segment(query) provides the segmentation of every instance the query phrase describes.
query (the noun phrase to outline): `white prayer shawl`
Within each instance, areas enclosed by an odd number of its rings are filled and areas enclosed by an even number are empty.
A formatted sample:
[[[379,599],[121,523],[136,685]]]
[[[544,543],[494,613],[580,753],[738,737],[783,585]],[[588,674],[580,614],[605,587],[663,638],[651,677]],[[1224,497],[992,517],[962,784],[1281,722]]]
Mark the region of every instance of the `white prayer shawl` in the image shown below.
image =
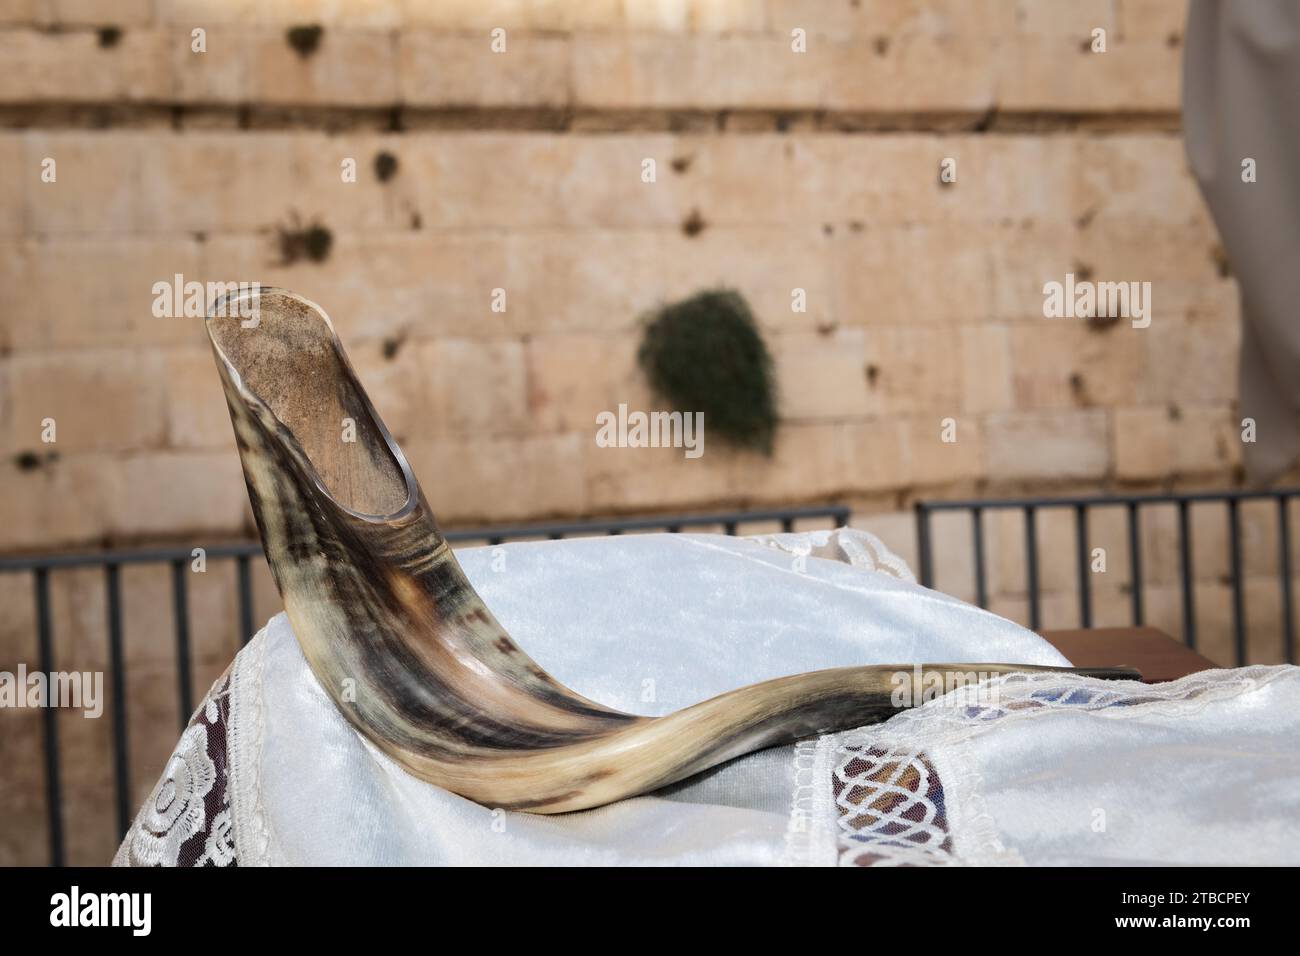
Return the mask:
[[[413,778],[352,730],[318,685],[283,615],[276,616],[241,653],[232,667],[227,695],[228,815],[204,855],[216,863],[233,854],[241,865],[338,864],[741,865],[1300,862],[1300,669],[1286,666],[1208,672],[1158,687],[1054,675],[1015,675],[982,683],[974,696],[958,691],[880,725],[756,753],[654,794],[579,813],[545,817],[487,808]],[[826,667],[878,663],[1009,661],[1038,664],[1069,663],[1045,641],[1010,621],[916,585],[907,567],[871,535],[848,529],[747,539],[708,535],[648,535],[516,544],[460,552],[466,573],[506,629],[541,666],[578,693],[622,710],[658,716],[754,681]],[[184,741],[120,849],[116,863],[177,862],[177,848],[202,825],[196,810],[214,786],[200,747]]]

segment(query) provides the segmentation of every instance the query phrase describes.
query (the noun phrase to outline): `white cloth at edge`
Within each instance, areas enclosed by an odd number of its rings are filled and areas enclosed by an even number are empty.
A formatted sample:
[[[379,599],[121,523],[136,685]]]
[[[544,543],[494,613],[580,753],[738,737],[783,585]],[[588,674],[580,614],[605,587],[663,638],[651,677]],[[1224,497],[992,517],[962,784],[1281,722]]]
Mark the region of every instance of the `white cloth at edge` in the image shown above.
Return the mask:
[[[877,727],[826,736],[807,747],[806,793],[827,799],[805,801],[804,815],[803,861],[852,865],[874,855],[876,864],[937,863],[1067,865],[1295,864],[1300,861],[1300,667],[1254,666],[1202,672],[1155,686],[1046,674],[1014,674],[985,682],[965,707],[952,705],[955,694],[897,716]],[[936,775],[943,785],[941,801],[927,798],[924,785],[904,785],[911,778]]]
[[[1061,862],[1075,856],[1176,861],[1185,842],[1171,815],[1154,839],[1117,855],[1114,844],[1093,838],[1089,851],[1052,841],[1076,832],[1079,799],[1107,812],[1111,835],[1129,832],[1127,807],[1151,808],[1149,790],[1161,771],[1176,773],[1185,790],[1163,793],[1201,826],[1208,815],[1226,830],[1243,826],[1241,807],[1199,794],[1246,774],[1269,753],[1269,787],[1246,800],[1295,807],[1300,766],[1243,736],[1242,720],[1202,747],[1191,737],[1169,747],[1150,775],[1135,760],[1157,743],[1142,720],[1165,720],[1158,702],[1129,709],[1130,739],[1099,746],[1092,726],[1078,729],[1084,740],[1047,735],[1045,748],[1028,743],[1061,714],[1043,707],[1010,748],[999,748],[1003,720],[977,725],[976,732],[930,740],[917,765],[936,768],[944,788],[941,815],[897,798],[898,782],[878,775],[855,792],[856,749],[877,734],[903,748],[901,716],[884,725],[751,755],[664,792],[560,818],[495,812],[413,779],[355,734],[318,687],[283,616],[276,617],[238,657],[231,676],[229,749],[235,844],[240,864],[494,864],[749,864],[861,862],[864,842],[880,836],[872,857],[887,863],[926,853],[926,862]],[[1008,621],[913,584],[907,567],[869,534],[845,530],[747,539],[700,535],[656,535],[517,544],[459,553],[470,579],[518,642],[556,677],[585,695],[628,711],[661,714],[746,683],[799,671],[856,663],[1001,660],[1051,664],[1065,660],[1040,638]],[[1295,669],[1272,668],[1267,699],[1238,679],[1216,698],[1272,721],[1270,709],[1297,709]],[[1265,848],[1240,828],[1229,860],[1268,852],[1297,859],[1295,830],[1275,825]],[[1176,768],[1178,746],[1229,767]],[[1069,679],[1076,686],[1150,695],[1150,688]],[[1295,720],[1277,716],[1269,740],[1294,739]],[[1088,760],[1071,760],[1072,778],[1060,770],[1070,746],[1087,752]],[[854,793],[883,793],[866,818]],[[1176,738],[1196,730],[1181,717],[1162,731]],[[1109,711],[1080,712],[1082,718],[1116,724]],[[959,712],[936,701],[915,714]],[[1061,688],[1053,675],[1035,693]],[[910,841],[891,836],[910,827]],[[1078,797],[1079,779],[1093,786]],[[1035,768],[1022,780],[1018,766]]]

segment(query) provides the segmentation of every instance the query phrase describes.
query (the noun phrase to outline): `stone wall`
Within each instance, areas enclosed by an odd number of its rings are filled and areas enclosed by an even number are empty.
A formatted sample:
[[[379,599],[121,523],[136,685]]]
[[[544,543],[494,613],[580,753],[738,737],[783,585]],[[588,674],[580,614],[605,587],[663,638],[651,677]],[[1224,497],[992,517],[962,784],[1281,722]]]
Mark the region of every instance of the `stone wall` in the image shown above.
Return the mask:
[[[910,560],[916,558],[910,503],[921,496],[1230,486],[1236,479],[1236,288],[1183,157],[1178,114],[1184,4],[1157,1],[815,0],[368,3],[246,0],[2,0],[0,33],[0,553],[163,541],[202,544],[253,533],[229,425],[198,318],[154,318],[155,282],[256,281],[293,288],[325,306],[446,525],[839,501]],[[771,458],[710,443],[699,460],[672,449],[605,449],[593,442],[598,411],[655,406],[635,362],[639,318],[655,305],[721,284],[741,290],[753,307],[776,360],[783,418]],[[177,727],[168,582],[163,569],[133,572],[125,580],[135,798],[144,798]],[[65,720],[65,778],[74,861],[101,862],[113,849],[106,721]],[[0,763],[32,770],[7,790],[0,863],[44,859],[38,728],[26,715],[2,715],[28,732],[0,734]],[[1066,276],[1152,283],[1151,327],[1042,317],[1043,284]],[[54,575],[56,654],[61,668],[103,666],[103,583],[92,571]],[[236,649],[233,571],[217,564],[193,590],[197,687],[206,687]],[[1253,657],[1267,662],[1281,655],[1271,514],[1245,508]],[[1197,510],[1196,567],[1203,642],[1211,655],[1227,661],[1229,628],[1223,515]],[[1041,516],[1045,625],[1074,625],[1074,550],[1069,516]],[[1150,623],[1180,631],[1172,511],[1144,525]],[[1021,529],[1011,515],[988,522],[993,609],[1026,619]],[[1127,622],[1125,530],[1121,514],[1093,523],[1110,565],[1094,586],[1098,623]],[[0,574],[0,667],[32,658],[31,580]],[[936,523],[939,586],[972,597],[969,521]],[[259,570],[257,619],[276,608],[274,590]],[[42,442],[43,419],[57,422],[57,441]],[[1092,51],[1095,28],[1106,30],[1106,52]],[[494,290],[506,290],[506,312],[492,311]],[[793,290],[805,291],[807,311],[792,311]]]

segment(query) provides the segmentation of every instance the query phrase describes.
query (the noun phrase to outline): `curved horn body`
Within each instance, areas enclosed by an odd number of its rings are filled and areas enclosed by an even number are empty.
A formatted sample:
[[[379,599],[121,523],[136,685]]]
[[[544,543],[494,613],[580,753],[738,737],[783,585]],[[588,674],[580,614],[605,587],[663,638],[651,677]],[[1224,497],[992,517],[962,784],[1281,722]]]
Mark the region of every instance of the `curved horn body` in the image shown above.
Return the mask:
[[[445,540],[405,458],[362,390],[326,315],[315,303],[283,290],[265,289],[221,300],[206,322],[229,406],[253,510],[268,560],[298,641],[314,674],[342,713],[362,734],[417,777],[489,806],[549,813],[584,809],[650,791],[761,747],[883,720],[897,710],[891,699],[899,671],[912,672],[912,665],[845,668],[815,672],[754,684],[664,717],[644,718],[611,710],[560,685],[518,647],[475,593]],[[934,673],[1055,669],[1003,664],[935,665],[922,669],[922,680]],[[1090,671],[1100,676],[1136,677],[1136,671]],[[239,317],[253,305],[257,320]]]

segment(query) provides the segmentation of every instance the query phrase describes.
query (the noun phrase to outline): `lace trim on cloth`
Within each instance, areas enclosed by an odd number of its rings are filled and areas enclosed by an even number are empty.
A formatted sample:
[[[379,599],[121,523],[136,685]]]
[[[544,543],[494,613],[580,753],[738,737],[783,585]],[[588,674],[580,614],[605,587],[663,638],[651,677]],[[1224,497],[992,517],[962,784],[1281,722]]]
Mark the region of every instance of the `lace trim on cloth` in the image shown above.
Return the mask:
[[[990,864],[1022,864],[1021,855],[1001,844],[996,826],[982,804],[982,781],[960,745],[977,734],[1048,711],[1083,710],[1107,719],[1125,719],[1159,707],[1161,714],[1176,716],[1198,711],[1211,703],[1251,692],[1288,672],[1292,668],[1259,666],[1238,669],[1206,671],[1161,685],[1096,680],[1075,675],[1020,673],[998,677],[897,715],[884,724],[801,742],[796,752],[796,791],[787,836],[788,857],[794,864],[823,862],[804,835],[824,828],[834,833],[836,862],[846,866]]]
[[[836,831],[825,823],[830,819],[829,804],[830,793],[817,783],[824,778],[827,751],[820,746],[820,740],[806,740],[795,744],[794,767],[794,790],[789,824],[786,835],[786,861],[793,865],[833,865],[836,858]]]
[[[954,848],[947,818],[944,788],[930,759],[922,752],[862,743],[847,743],[838,752],[839,761],[832,769],[830,783],[839,822],[839,864],[857,866],[890,865],[943,865],[953,862]]]
[[[184,730],[156,787],[140,809],[113,861],[114,866],[147,867],[226,867],[237,866],[228,780],[227,729],[231,713],[229,695],[230,671],[216,681]]]
[[[229,786],[233,811],[233,839],[242,866],[270,866],[274,841],[263,803],[260,782],[263,734],[263,673],[267,638],[264,626],[237,656],[231,671],[231,704],[232,716],[228,738],[231,770]]]
[[[810,556],[841,562],[856,568],[881,572],[913,584],[917,583],[916,577],[904,560],[895,554],[875,534],[859,529],[844,527],[832,530],[826,529],[804,532],[749,536],[750,540],[795,556]]]

